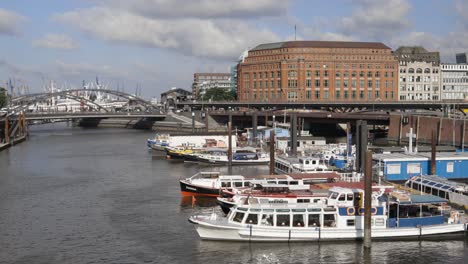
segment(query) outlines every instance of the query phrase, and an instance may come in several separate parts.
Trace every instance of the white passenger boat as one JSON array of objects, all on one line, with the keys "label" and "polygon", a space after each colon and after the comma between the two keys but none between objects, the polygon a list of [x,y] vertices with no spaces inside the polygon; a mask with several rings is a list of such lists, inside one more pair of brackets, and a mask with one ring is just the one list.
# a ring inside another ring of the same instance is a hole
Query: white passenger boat
[{"label": "white passenger boat", "polygon": [[326,160],[319,157],[313,156],[303,156],[297,157],[280,155],[275,157],[275,172],[281,174],[286,173],[284,174],[293,173],[310,173],[327,171],[331,171],[328,166]]},{"label": "white passenger boat", "polygon": [[241,175],[222,175],[218,172],[199,172],[191,177],[180,181],[181,192],[183,196],[209,196],[216,197],[220,195],[221,188],[230,189],[234,187],[238,188],[249,187],[253,184],[283,184],[288,186],[292,190],[302,190],[311,188],[309,184],[304,184],[304,180],[294,178],[288,175],[270,175],[260,176],[253,178],[247,178]]},{"label": "white passenger boat", "polygon": [[221,190],[221,196],[217,198],[217,202],[225,214],[229,213],[230,209],[234,206],[248,204],[292,204],[300,203],[307,204],[318,204],[325,203],[328,195],[328,191],[318,189],[313,191],[309,189],[305,190],[290,190],[289,185],[277,184],[257,184],[254,188],[226,190]]},{"label": "white passenger boat", "polygon": [[154,138],[152,139],[147,139],[147,147],[158,151],[165,151],[165,147],[169,145],[170,137],[170,135],[168,134],[156,134]]},{"label": "white passenger boat", "polygon": [[[335,240],[360,240],[364,237],[363,190],[336,187],[331,189],[326,203],[322,205],[314,205],[301,203],[293,204],[254,204],[240,205],[233,207],[227,217],[223,217],[216,214],[191,216],[188,222],[193,223],[201,239],[214,240],[255,241],[312,241]],[[385,194],[382,190],[372,195],[371,238],[376,239],[392,239],[396,238],[436,236],[457,234],[466,235],[467,225],[459,211],[453,211],[448,218],[438,211],[436,206],[447,202],[446,200],[436,196],[428,195],[415,195],[396,192]]]}]

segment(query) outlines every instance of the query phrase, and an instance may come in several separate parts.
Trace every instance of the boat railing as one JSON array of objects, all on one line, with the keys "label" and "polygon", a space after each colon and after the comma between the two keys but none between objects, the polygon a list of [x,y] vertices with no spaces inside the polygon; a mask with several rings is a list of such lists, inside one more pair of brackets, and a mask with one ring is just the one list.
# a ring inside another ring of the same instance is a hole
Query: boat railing
[{"label": "boat railing", "polygon": [[346,173],[338,173],[340,177],[340,181],[349,182],[358,182],[362,180],[362,175],[361,173],[353,172],[350,172]]}]

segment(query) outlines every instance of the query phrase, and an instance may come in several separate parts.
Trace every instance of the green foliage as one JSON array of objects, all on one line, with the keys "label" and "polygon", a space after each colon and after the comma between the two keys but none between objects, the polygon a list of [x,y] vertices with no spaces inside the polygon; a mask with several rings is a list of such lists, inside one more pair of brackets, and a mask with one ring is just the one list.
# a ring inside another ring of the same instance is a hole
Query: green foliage
[{"label": "green foliage", "polygon": [[212,89],[208,89],[204,95],[200,95],[198,99],[201,100],[207,101],[211,99],[213,101],[232,101],[236,100],[236,95],[235,91],[231,90],[227,90],[223,88],[210,88]]},{"label": "green foliage", "polygon": [[7,100],[6,89],[5,89],[2,87],[0,87],[0,108],[2,108],[7,104]]}]

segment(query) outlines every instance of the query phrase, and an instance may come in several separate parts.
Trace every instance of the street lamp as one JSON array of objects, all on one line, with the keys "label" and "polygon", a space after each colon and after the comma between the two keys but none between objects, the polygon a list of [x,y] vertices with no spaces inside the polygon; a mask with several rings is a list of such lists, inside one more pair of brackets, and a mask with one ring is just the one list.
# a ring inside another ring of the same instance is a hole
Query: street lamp
[{"label": "street lamp", "polygon": [[194,134],[195,130],[195,112],[192,111],[192,134]]}]

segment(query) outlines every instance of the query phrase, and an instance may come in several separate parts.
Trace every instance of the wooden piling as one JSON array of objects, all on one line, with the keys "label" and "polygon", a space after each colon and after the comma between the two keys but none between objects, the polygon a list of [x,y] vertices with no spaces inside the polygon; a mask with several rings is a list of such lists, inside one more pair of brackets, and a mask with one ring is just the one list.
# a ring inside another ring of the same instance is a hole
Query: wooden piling
[{"label": "wooden piling", "polygon": [[433,130],[432,129],[431,147],[431,175],[436,175],[436,142],[435,131]]},{"label": "wooden piling", "polygon": [[257,146],[257,133],[258,119],[258,115],[256,111],[255,110],[252,114],[252,123],[253,143],[254,146]]},{"label": "wooden piling", "polygon": [[295,113],[292,113],[290,118],[290,122],[291,140],[291,153],[293,156],[297,156],[297,117]]},{"label": "wooden piling", "polygon": [[275,173],[275,132],[273,128],[270,133],[270,158],[269,169],[270,175],[276,174]]},{"label": "wooden piling", "polygon": [[10,143],[9,140],[9,119],[8,112],[5,117],[5,142],[6,144]]},{"label": "wooden piling", "polygon": [[232,167],[232,125],[230,120],[228,123],[228,157],[228,165],[230,171]]},{"label": "wooden piling", "polygon": [[372,196],[372,151],[368,150],[365,157],[365,164],[364,175],[365,173],[364,182],[365,187],[364,194],[364,247],[368,249],[371,248],[371,218]]}]

